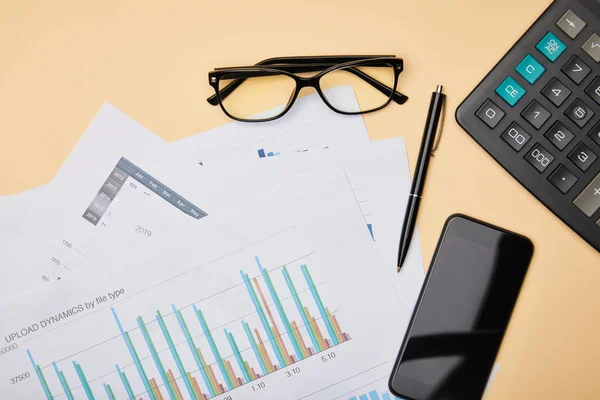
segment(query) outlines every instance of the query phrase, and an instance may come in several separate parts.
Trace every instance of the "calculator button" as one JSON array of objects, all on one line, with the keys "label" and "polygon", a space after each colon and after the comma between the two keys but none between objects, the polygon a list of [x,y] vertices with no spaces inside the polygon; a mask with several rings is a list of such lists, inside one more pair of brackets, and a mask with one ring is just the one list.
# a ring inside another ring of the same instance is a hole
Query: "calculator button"
[{"label": "calculator button", "polygon": [[579,85],[587,76],[591,72],[591,68],[584,63],[579,57],[573,56],[563,67],[561,70],[574,82]]},{"label": "calculator button", "polygon": [[528,54],[521,62],[516,68],[516,71],[526,80],[531,84],[534,84],[542,75],[545,71],[545,69],[532,55]]},{"label": "calculator button", "polygon": [[513,122],[510,126],[501,136],[502,139],[513,148],[517,152],[521,150],[524,145],[531,139],[531,136],[520,126],[516,123]]},{"label": "calculator button", "polygon": [[555,147],[561,151],[573,140],[574,134],[569,130],[560,122],[557,121],[548,131],[545,136]]},{"label": "calculator button", "polygon": [[571,92],[568,88],[557,79],[552,77],[552,80],[546,85],[542,91],[542,94],[557,107],[560,107],[569,96],[570,96]]},{"label": "calculator button", "polygon": [[509,76],[496,88],[496,93],[508,104],[512,107],[521,99],[526,92],[526,90],[519,85],[513,78]]},{"label": "calculator button", "polygon": [[494,103],[491,100],[487,99],[485,103],[480,108],[476,113],[477,117],[483,121],[487,125],[491,128],[495,128],[500,121],[506,114]]},{"label": "calculator button", "polygon": [[559,190],[565,195],[573,186],[577,181],[576,176],[569,171],[564,165],[560,164],[555,170],[547,179]]},{"label": "calculator button", "polygon": [[538,143],[526,154],[525,158],[528,162],[540,172],[544,172],[554,159],[554,156],[542,146]]},{"label": "calculator button", "polygon": [[536,46],[536,47],[550,62],[555,62],[558,57],[565,51],[566,45],[559,40],[552,32],[548,32]]},{"label": "calculator button", "polygon": [[597,158],[596,154],[591,151],[586,145],[580,142],[574,150],[569,154],[568,158],[580,169],[584,172],[590,167]]},{"label": "calculator button", "polygon": [[598,219],[598,221],[596,223],[597,226],[600,227],[600,219]]},{"label": "calculator button", "polygon": [[581,128],[585,126],[594,115],[594,113],[581,99],[576,99],[570,107],[565,111],[565,115],[566,115],[576,124]]},{"label": "calculator button", "polygon": [[591,84],[585,89],[585,93],[589,96],[598,104],[600,104],[600,76],[595,78]]},{"label": "calculator button", "polygon": [[582,49],[593,59],[598,63],[600,60],[600,36],[594,32],[589,39],[583,44]]},{"label": "calculator button", "polygon": [[534,99],[526,108],[521,115],[533,126],[538,130],[550,117],[552,115],[535,100]]},{"label": "calculator button", "polygon": [[586,216],[591,217],[600,207],[600,174],[598,174],[582,192],[578,196],[573,202]]},{"label": "calculator button", "polygon": [[568,10],[559,20],[556,24],[560,29],[572,39],[575,39],[577,36],[586,25],[584,21],[571,10]]},{"label": "calculator button", "polygon": [[591,139],[597,144],[600,146],[600,122],[598,122],[594,127],[588,134]]}]

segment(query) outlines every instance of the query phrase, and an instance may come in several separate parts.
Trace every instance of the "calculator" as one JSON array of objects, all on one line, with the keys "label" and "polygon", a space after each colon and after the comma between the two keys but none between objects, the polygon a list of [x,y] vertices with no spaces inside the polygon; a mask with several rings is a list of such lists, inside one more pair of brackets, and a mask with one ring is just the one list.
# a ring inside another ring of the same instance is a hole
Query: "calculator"
[{"label": "calculator", "polygon": [[540,201],[600,253],[600,0],[556,0],[546,10],[461,104],[456,112],[457,121],[489,154]]}]

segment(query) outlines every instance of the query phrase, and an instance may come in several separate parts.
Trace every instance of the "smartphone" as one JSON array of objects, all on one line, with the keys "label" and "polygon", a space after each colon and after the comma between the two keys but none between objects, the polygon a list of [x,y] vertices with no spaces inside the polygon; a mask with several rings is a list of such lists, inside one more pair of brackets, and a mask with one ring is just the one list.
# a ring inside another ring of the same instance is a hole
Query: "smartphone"
[{"label": "smartphone", "polygon": [[389,381],[389,388],[395,396],[408,400],[468,400],[481,398],[525,277],[527,269],[533,254],[533,243],[523,236],[457,213],[446,221],[438,244]]}]

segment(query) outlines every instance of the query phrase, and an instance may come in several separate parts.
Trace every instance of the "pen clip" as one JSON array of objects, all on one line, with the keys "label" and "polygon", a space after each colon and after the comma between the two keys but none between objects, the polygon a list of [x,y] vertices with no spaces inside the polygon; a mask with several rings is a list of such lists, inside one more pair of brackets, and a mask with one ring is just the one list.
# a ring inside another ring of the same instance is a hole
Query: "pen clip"
[{"label": "pen clip", "polygon": [[433,157],[435,152],[439,146],[439,144],[442,134],[445,120],[446,104],[446,96],[444,96],[442,102],[441,121],[439,125],[438,132],[436,132],[436,141],[431,152],[431,156]]}]

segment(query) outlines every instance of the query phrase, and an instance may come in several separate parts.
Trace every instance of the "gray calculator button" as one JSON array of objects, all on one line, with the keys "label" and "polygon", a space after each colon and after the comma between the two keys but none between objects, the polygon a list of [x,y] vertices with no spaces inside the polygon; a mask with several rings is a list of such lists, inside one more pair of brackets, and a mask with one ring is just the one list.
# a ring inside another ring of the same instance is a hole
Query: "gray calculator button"
[{"label": "gray calculator button", "polygon": [[595,114],[593,110],[589,107],[580,99],[576,99],[567,109],[564,113],[567,116],[576,124],[582,129],[591,119]]},{"label": "gray calculator button", "polygon": [[554,156],[538,143],[525,155],[525,160],[529,163],[540,172],[544,172],[554,159]]},{"label": "gray calculator button", "polygon": [[600,207],[600,174],[598,174],[590,183],[579,195],[574,201],[574,203],[586,216],[591,217]]},{"label": "gray calculator button", "polygon": [[593,99],[596,103],[600,105],[600,76],[597,76],[592,82],[585,90],[585,93]]},{"label": "gray calculator button", "polygon": [[476,113],[477,117],[483,121],[487,125],[491,128],[495,128],[502,118],[506,115],[504,111],[493,102],[488,99],[486,101],[479,109]]},{"label": "gray calculator button", "polygon": [[600,226],[600,218],[596,223],[599,228]]},{"label": "gray calculator button", "polygon": [[583,44],[582,49],[593,59],[598,63],[600,60],[600,36],[594,32],[589,39]]},{"label": "gray calculator button", "polygon": [[574,139],[575,135],[563,124],[559,120],[546,132],[545,136],[557,149],[561,151]]},{"label": "gray calculator button", "polygon": [[552,78],[550,82],[546,85],[542,91],[542,94],[549,100],[557,107],[560,107],[569,96],[570,96],[571,92],[565,85],[556,78]]},{"label": "gray calculator button", "polygon": [[526,120],[534,127],[539,130],[541,127],[551,116],[550,112],[545,109],[540,103],[533,99],[532,101],[525,109],[521,114],[525,120]]},{"label": "gray calculator button", "polygon": [[594,127],[588,134],[588,135],[594,142],[600,146],[600,122],[598,122]]},{"label": "gray calculator button", "polygon": [[576,37],[587,24],[577,15],[572,11],[568,10],[559,20],[556,24],[560,29],[572,39],[575,39]]},{"label": "gray calculator button", "polygon": [[591,68],[584,63],[580,58],[576,56],[572,56],[570,60],[565,64],[561,70],[574,82],[578,85],[584,80],[591,71]]},{"label": "gray calculator button", "polygon": [[576,166],[584,172],[588,170],[590,166],[594,163],[597,158],[596,154],[584,144],[581,142],[569,153],[568,157]]}]

